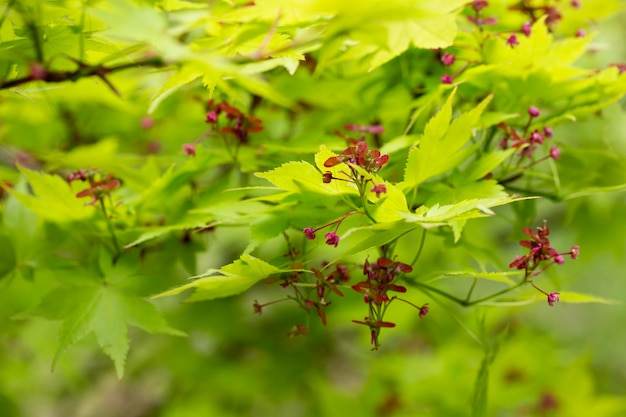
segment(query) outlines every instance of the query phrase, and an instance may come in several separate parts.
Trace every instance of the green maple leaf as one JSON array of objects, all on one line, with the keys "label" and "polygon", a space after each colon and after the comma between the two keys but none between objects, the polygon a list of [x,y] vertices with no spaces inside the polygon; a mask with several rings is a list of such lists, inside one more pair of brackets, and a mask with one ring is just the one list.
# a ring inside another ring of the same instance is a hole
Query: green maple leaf
[{"label": "green maple leaf", "polygon": [[21,167],[17,167],[24,176],[32,189],[32,195],[25,193],[14,191],[9,191],[22,205],[38,215],[40,218],[54,222],[61,223],[85,220],[91,217],[94,212],[94,208],[90,206],[85,206],[85,201],[76,197],[76,190],[73,190],[66,180],[58,176],[31,170]]},{"label": "green maple leaf", "polygon": [[472,133],[472,129],[480,123],[480,117],[484,110],[491,100],[492,96],[486,98],[473,109],[452,120],[452,101],[456,92],[456,88],[450,95],[441,110],[430,119],[419,142],[419,146],[410,150],[405,170],[404,180],[400,187],[407,189],[416,187],[424,181],[454,168],[471,155],[474,149],[470,146],[465,146],[470,139]]},{"label": "green maple leaf", "polygon": [[260,280],[267,278],[273,274],[283,271],[276,267],[250,255],[244,254],[241,258],[219,269],[210,269],[202,275],[193,278],[198,278],[188,284],[157,294],[152,298],[156,298],[178,294],[189,289],[194,289],[194,294],[186,301],[190,301],[210,300],[235,295],[243,292],[247,290]]},{"label": "green maple leaf", "polygon": [[408,223],[416,223],[426,229],[436,227],[447,225],[453,228],[455,242],[459,240],[464,225],[467,220],[477,218],[493,215],[495,214],[490,208],[511,203],[517,201],[528,199],[528,197],[506,197],[496,197],[464,200],[453,204],[442,205],[436,204],[431,207],[423,206],[419,207],[414,213],[400,213]]},{"label": "green maple leaf", "polygon": [[43,301],[39,308],[42,314],[49,319],[62,320],[59,336],[59,345],[51,366],[54,370],[59,360],[69,347],[78,342],[93,332],[100,347],[113,360],[119,379],[123,376],[126,358],[129,348],[128,325],[134,326],[151,333],[163,333],[181,336],[183,333],[170,327],[165,320],[157,311],[154,306],[142,298],[105,283],[98,285],[93,281],[89,284],[81,287],[73,286],[69,287],[65,286],[53,290]]}]

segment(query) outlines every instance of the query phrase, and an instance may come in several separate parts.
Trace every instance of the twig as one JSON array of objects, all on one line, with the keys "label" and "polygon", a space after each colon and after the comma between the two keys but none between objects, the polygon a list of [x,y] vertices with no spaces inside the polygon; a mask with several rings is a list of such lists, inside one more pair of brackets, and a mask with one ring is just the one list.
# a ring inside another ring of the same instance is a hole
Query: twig
[{"label": "twig", "polygon": [[163,61],[160,57],[152,57],[145,60],[108,67],[97,65],[90,66],[82,63],[78,63],[79,67],[73,71],[46,71],[42,77],[36,77],[32,75],[0,83],[0,89],[9,89],[29,82],[38,80],[51,83],[70,81],[74,82],[82,78],[96,75],[103,80],[116,94],[120,94],[105,77],[109,74],[131,68],[136,68],[144,66],[149,66],[159,68],[165,65]]}]

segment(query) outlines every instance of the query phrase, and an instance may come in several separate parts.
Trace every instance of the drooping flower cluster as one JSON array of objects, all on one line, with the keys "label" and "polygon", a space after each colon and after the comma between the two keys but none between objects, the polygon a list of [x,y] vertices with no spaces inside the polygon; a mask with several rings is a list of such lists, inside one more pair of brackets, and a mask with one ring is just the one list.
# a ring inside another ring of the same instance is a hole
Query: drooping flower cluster
[{"label": "drooping flower cluster", "polygon": [[418,307],[404,299],[401,299],[396,296],[389,296],[388,292],[406,293],[406,287],[396,284],[397,278],[399,274],[412,272],[412,267],[407,264],[386,258],[379,258],[375,264],[371,264],[366,260],[363,269],[363,273],[366,277],[365,280],[352,285],[352,289],[362,294],[365,302],[369,308],[369,314],[362,320],[351,320],[355,323],[365,325],[370,328],[370,340],[374,350],[378,349],[379,341],[378,341],[381,328],[388,328],[395,327],[395,323],[389,322],[384,320],[384,315],[390,302],[396,299],[406,302],[419,310],[419,317],[422,318],[427,314],[429,309],[427,304],[421,307]]},{"label": "drooping flower cluster", "polygon": [[542,290],[535,285],[530,278],[537,276],[553,264],[563,264],[565,260],[564,256],[570,256],[572,260],[577,258],[579,254],[579,248],[576,244],[569,252],[560,253],[552,247],[549,238],[550,230],[547,226],[545,219],[543,225],[539,227],[534,231],[528,227],[524,228],[523,233],[529,237],[529,239],[520,241],[519,244],[524,248],[528,249],[528,253],[521,256],[516,256],[509,266],[511,268],[515,268],[519,270],[525,270],[525,280],[538,290],[548,297],[548,302],[551,307],[555,301],[559,301],[558,293],[548,293]]},{"label": "drooping flower cluster", "polygon": [[364,265],[363,272],[367,279],[353,285],[352,288],[358,292],[364,294],[364,301],[367,303],[373,303],[377,305],[391,301],[386,292],[391,291],[405,293],[407,288],[393,283],[398,273],[409,273],[413,271],[411,266],[400,262],[396,262],[386,258],[379,258],[374,266],[366,260]]},{"label": "drooping flower cluster", "polygon": [[533,23],[543,16],[547,16],[545,21],[548,26],[552,26],[562,19],[562,14],[556,6],[555,4],[551,5],[537,3],[526,1],[522,1],[517,4],[510,7],[510,10],[518,11],[526,15]]},{"label": "drooping flower cluster", "polygon": [[[246,143],[250,133],[257,133],[264,129],[262,120],[258,118],[246,114],[225,101],[216,104],[212,99],[208,103],[208,110],[205,121],[209,124],[215,125],[219,132],[223,134],[231,135],[237,139],[240,143]],[[226,125],[219,127],[219,116],[223,114],[226,120]]]},{"label": "drooping flower cluster", "polygon": [[[553,137],[553,131],[549,126],[545,126],[541,131],[535,128],[532,132],[528,133],[529,128],[533,120],[540,116],[540,110],[534,106],[530,106],[528,109],[529,118],[523,133],[519,134],[515,128],[503,122],[498,125],[499,128],[505,131],[505,136],[502,140],[499,145],[503,149],[511,148],[520,150],[519,154],[520,158],[532,159],[539,146],[544,144],[545,140]],[[559,159],[560,155],[560,151],[556,145],[552,145],[547,156],[535,161],[529,167],[549,158],[555,159]]]},{"label": "drooping flower cluster", "polygon": [[388,162],[389,156],[387,155],[381,155],[380,150],[372,150],[368,149],[368,144],[363,140],[359,140],[344,150],[343,154],[329,158],[324,162],[324,166],[328,168],[335,166],[341,163],[345,163],[358,166],[371,173],[376,173]]},{"label": "drooping flower cluster", "polygon": [[85,205],[93,205],[104,196],[109,194],[113,190],[121,186],[121,182],[119,179],[115,178],[113,174],[107,174],[103,176],[98,170],[90,169],[81,169],[69,174],[67,178],[68,183],[77,180],[89,183],[90,187],[81,191],[76,194],[76,198],[89,197],[93,199]]},{"label": "drooping flower cluster", "polygon": [[496,25],[498,22],[497,18],[493,17],[484,17],[482,13],[484,8],[488,7],[489,2],[485,0],[474,0],[469,4],[473,10],[474,14],[467,16],[468,21],[474,24],[481,29],[485,26]]},{"label": "drooping flower cluster", "polygon": [[[350,280],[347,267],[341,264],[336,264],[334,269],[327,271],[312,268],[311,271],[315,279],[314,283],[308,282],[301,272],[292,273],[286,276],[280,285],[284,288],[291,287],[294,295],[262,304],[255,299],[253,305],[253,311],[258,314],[262,313],[263,309],[267,306],[285,301],[294,301],[308,312],[314,311],[319,317],[323,325],[327,325],[327,321],[326,308],[333,303],[327,299],[331,292],[340,297],[344,296],[343,292],[337,287],[344,284]],[[304,335],[308,333],[308,328],[303,325],[299,324],[288,334],[290,338],[299,335]],[[292,332],[295,328],[298,332]]]},{"label": "drooping flower cluster", "polygon": [[202,140],[208,137],[214,137],[221,138],[232,157],[236,159],[236,151],[232,151],[240,145],[248,142],[250,134],[260,132],[264,130],[263,121],[260,119],[247,114],[225,101],[217,103],[213,100],[209,100],[206,109],[205,122],[211,126],[210,130],[191,143],[184,143],[182,146],[183,153],[188,156],[195,157],[197,151],[196,147]]}]

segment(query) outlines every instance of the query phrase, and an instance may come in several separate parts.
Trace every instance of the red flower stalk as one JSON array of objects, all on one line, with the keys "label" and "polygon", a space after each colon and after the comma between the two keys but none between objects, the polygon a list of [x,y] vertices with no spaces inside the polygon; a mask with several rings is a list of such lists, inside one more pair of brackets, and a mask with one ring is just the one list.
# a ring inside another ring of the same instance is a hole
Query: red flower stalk
[{"label": "red flower stalk", "polygon": [[85,205],[93,205],[103,196],[108,194],[113,190],[121,186],[121,181],[113,176],[112,174],[108,174],[100,178],[100,175],[97,170],[78,170],[68,175],[67,179],[69,183],[76,180],[84,181],[88,181],[90,186],[89,188],[83,190],[76,194],[77,198],[90,197],[93,199]]},{"label": "red flower stalk", "polygon": [[205,119],[206,123],[217,125],[221,114],[224,114],[228,124],[218,130],[223,134],[229,134],[235,137],[240,142],[245,144],[248,140],[249,133],[257,133],[264,129],[262,120],[258,118],[246,114],[225,101],[216,104],[212,99],[208,104],[208,111]]},{"label": "red flower stalk", "polygon": [[[549,238],[550,231],[545,220],[543,226],[538,227],[536,231],[532,231],[529,227],[524,228],[524,232],[530,239],[526,240],[522,240],[518,243],[523,247],[529,249],[529,253],[521,256],[515,256],[515,258],[508,267],[526,271],[526,279],[532,276],[537,276],[551,265],[564,263],[564,255],[569,255],[574,259],[578,256],[579,250],[579,246],[574,246],[569,252],[559,253],[556,249],[552,248]],[[541,264],[546,265],[541,269],[536,271]]]}]

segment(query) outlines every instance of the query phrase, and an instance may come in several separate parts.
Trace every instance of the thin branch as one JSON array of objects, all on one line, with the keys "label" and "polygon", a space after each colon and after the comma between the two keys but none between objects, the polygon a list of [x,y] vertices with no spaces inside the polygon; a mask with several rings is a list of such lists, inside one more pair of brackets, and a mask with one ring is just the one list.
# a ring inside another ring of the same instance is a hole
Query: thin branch
[{"label": "thin branch", "polygon": [[49,83],[55,83],[69,81],[76,81],[82,78],[93,76],[97,76],[101,79],[118,94],[119,94],[106,78],[106,75],[131,68],[137,68],[147,66],[158,68],[165,66],[163,60],[159,57],[152,57],[145,60],[108,67],[97,65],[90,66],[85,64],[79,63],[79,68],[73,71],[46,71],[43,77],[36,77],[32,75],[0,83],[0,89],[8,89],[37,80]]}]

